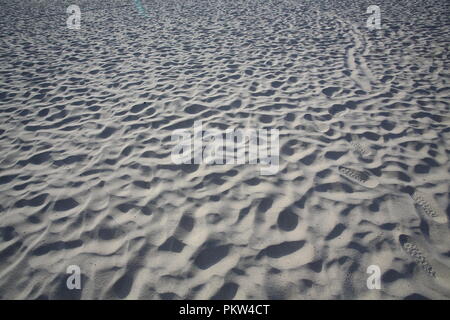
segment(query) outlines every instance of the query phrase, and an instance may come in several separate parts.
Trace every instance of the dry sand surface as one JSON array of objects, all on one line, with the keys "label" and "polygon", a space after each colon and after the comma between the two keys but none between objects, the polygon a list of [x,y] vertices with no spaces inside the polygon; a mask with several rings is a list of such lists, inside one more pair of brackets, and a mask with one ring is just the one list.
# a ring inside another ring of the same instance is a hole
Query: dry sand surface
[{"label": "dry sand surface", "polygon": [[[0,0],[0,299],[361,299],[450,298],[449,162],[450,144],[450,86],[449,81],[450,5],[449,1],[309,1],[281,0],[205,1],[143,1],[140,10],[133,1],[32,1]],[[191,129],[198,119],[207,128],[258,128],[279,130],[280,161],[278,174],[261,175],[257,165],[174,164],[170,158],[174,145],[170,138],[175,129]],[[66,28],[66,7],[76,3],[81,8],[81,29],[73,30]],[[81,290],[68,290],[66,268],[72,264],[81,267]],[[381,7],[381,30],[371,30],[366,27],[368,5]],[[369,290],[366,284],[371,264],[381,269],[381,289]]]}]

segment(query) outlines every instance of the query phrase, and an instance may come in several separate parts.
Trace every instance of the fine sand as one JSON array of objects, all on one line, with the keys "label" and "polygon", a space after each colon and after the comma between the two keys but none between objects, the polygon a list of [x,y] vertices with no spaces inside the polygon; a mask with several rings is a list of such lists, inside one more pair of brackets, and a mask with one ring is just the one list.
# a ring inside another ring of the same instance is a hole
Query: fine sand
[{"label": "fine sand", "polygon": [[[450,3],[442,0],[420,1],[227,0],[165,1],[127,1],[28,1],[0,0],[0,299],[450,299],[449,159],[450,147],[450,85],[449,81]],[[171,159],[174,129],[191,129],[198,119],[207,128],[240,128],[279,129],[280,167],[276,175],[261,175],[257,164],[175,165]],[[81,29],[73,30],[66,28],[66,8],[73,3],[81,7]],[[367,29],[367,7],[374,3],[381,7],[381,30]],[[70,264],[81,268],[81,290],[69,290],[66,285]],[[381,272],[381,289],[367,288],[368,268],[374,264]]]}]

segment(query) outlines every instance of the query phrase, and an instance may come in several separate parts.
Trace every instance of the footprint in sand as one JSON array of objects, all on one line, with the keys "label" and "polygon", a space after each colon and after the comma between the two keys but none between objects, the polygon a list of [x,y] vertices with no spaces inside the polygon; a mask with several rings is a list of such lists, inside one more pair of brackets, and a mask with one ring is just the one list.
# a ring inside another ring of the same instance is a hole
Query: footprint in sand
[{"label": "footprint in sand", "polygon": [[347,114],[349,113],[350,109],[344,105],[342,104],[335,104],[329,108],[328,112],[332,117],[337,118],[342,118]]},{"label": "footprint in sand", "polygon": [[365,172],[342,166],[339,166],[338,170],[341,175],[348,179],[365,187],[370,188],[374,188],[378,186],[379,182],[376,178]]},{"label": "footprint in sand", "polygon": [[327,132],[330,128],[329,124],[322,122],[316,120],[314,123],[314,129],[319,132],[322,133],[323,133]]},{"label": "footprint in sand", "polygon": [[418,266],[424,271],[426,275],[435,280],[432,285],[433,289],[436,289],[448,296],[450,295],[450,270],[449,266],[438,260],[435,257],[429,249],[427,244],[422,239],[410,236],[397,230],[398,231],[394,231],[394,235],[401,247],[408,255],[414,259]]},{"label": "footprint in sand", "polygon": [[316,131],[320,133],[324,133],[328,131],[330,129],[330,125],[329,124],[324,122],[317,119],[317,117],[311,114],[305,114],[304,119],[308,121],[312,122],[312,125],[307,124],[306,127],[307,129],[311,130],[311,129]]},{"label": "footprint in sand", "polygon": [[353,148],[355,152],[365,159],[369,159],[373,157],[374,154],[373,153],[370,149],[369,147],[368,147],[364,144],[363,143],[356,140],[357,141],[350,141],[350,144]]},{"label": "footprint in sand", "polygon": [[422,213],[423,213],[434,221],[440,224],[445,224],[448,220],[445,214],[436,202],[431,195],[416,190],[411,196],[416,205]]},{"label": "footprint in sand", "polygon": [[436,278],[436,273],[432,266],[429,262],[427,258],[424,254],[424,249],[418,246],[418,244],[414,242],[410,236],[403,234],[398,235],[398,240],[403,250],[414,259],[419,266],[430,276]]}]

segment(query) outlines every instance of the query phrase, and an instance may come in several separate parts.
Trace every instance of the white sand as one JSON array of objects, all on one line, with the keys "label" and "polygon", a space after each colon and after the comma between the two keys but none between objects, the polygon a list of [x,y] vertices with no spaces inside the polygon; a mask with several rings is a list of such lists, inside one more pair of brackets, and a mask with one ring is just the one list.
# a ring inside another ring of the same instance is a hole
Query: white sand
[{"label": "white sand", "polygon": [[[223,1],[217,11],[217,1],[192,1],[176,7],[171,0],[157,6],[142,0],[148,19],[138,13],[132,1],[40,1],[32,8],[21,2],[2,0],[0,28],[0,298],[25,299],[359,299],[450,298],[449,161],[450,143],[449,28],[449,2],[429,1],[422,8],[407,1],[376,1],[381,8],[382,30],[370,31],[365,26],[369,1],[235,1]],[[171,161],[171,134],[175,128],[192,128],[194,120],[202,120],[206,127],[222,129],[248,127],[280,130],[280,170],[277,175],[263,176],[255,165],[174,165]],[[82,290],[66,289],[66,267],[78,264],[82,273]],[[66,29],[67,5],[78,4],[82,13],[81,30]],[[381,271],[381,290],[369,290],[366,285],[368,266],[377,264]]]}]

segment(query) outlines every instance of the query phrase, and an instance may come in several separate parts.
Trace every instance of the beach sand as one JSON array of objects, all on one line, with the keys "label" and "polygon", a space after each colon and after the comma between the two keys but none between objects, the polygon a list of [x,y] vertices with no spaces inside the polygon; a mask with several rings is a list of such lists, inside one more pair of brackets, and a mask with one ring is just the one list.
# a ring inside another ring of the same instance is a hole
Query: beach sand
[{"label": "beach sand", "polygon": [[[88,1],[1,1],[0,33],[0,299],[450,299],[449,161],[450,145],[450,87],[449,82],[450,2],[376,1],[381,10],[381,30],[369,30],[366,25],[368,1],[260,1],[140,1]],[[206,129],[254,128],[279,130],[280,160],[278,174],[262,176],[256,164],[174,164],[170,156],[175,144],[170,139],[175,129],[191,129],[200,119]],[[81,29],[67,29],[67,6],[74,4],[81,8]],[[81,289],[69,290],[67,268],[73,264],[81,269]],[[381,289],[368,289],[369,266],[380,268]]]}]

